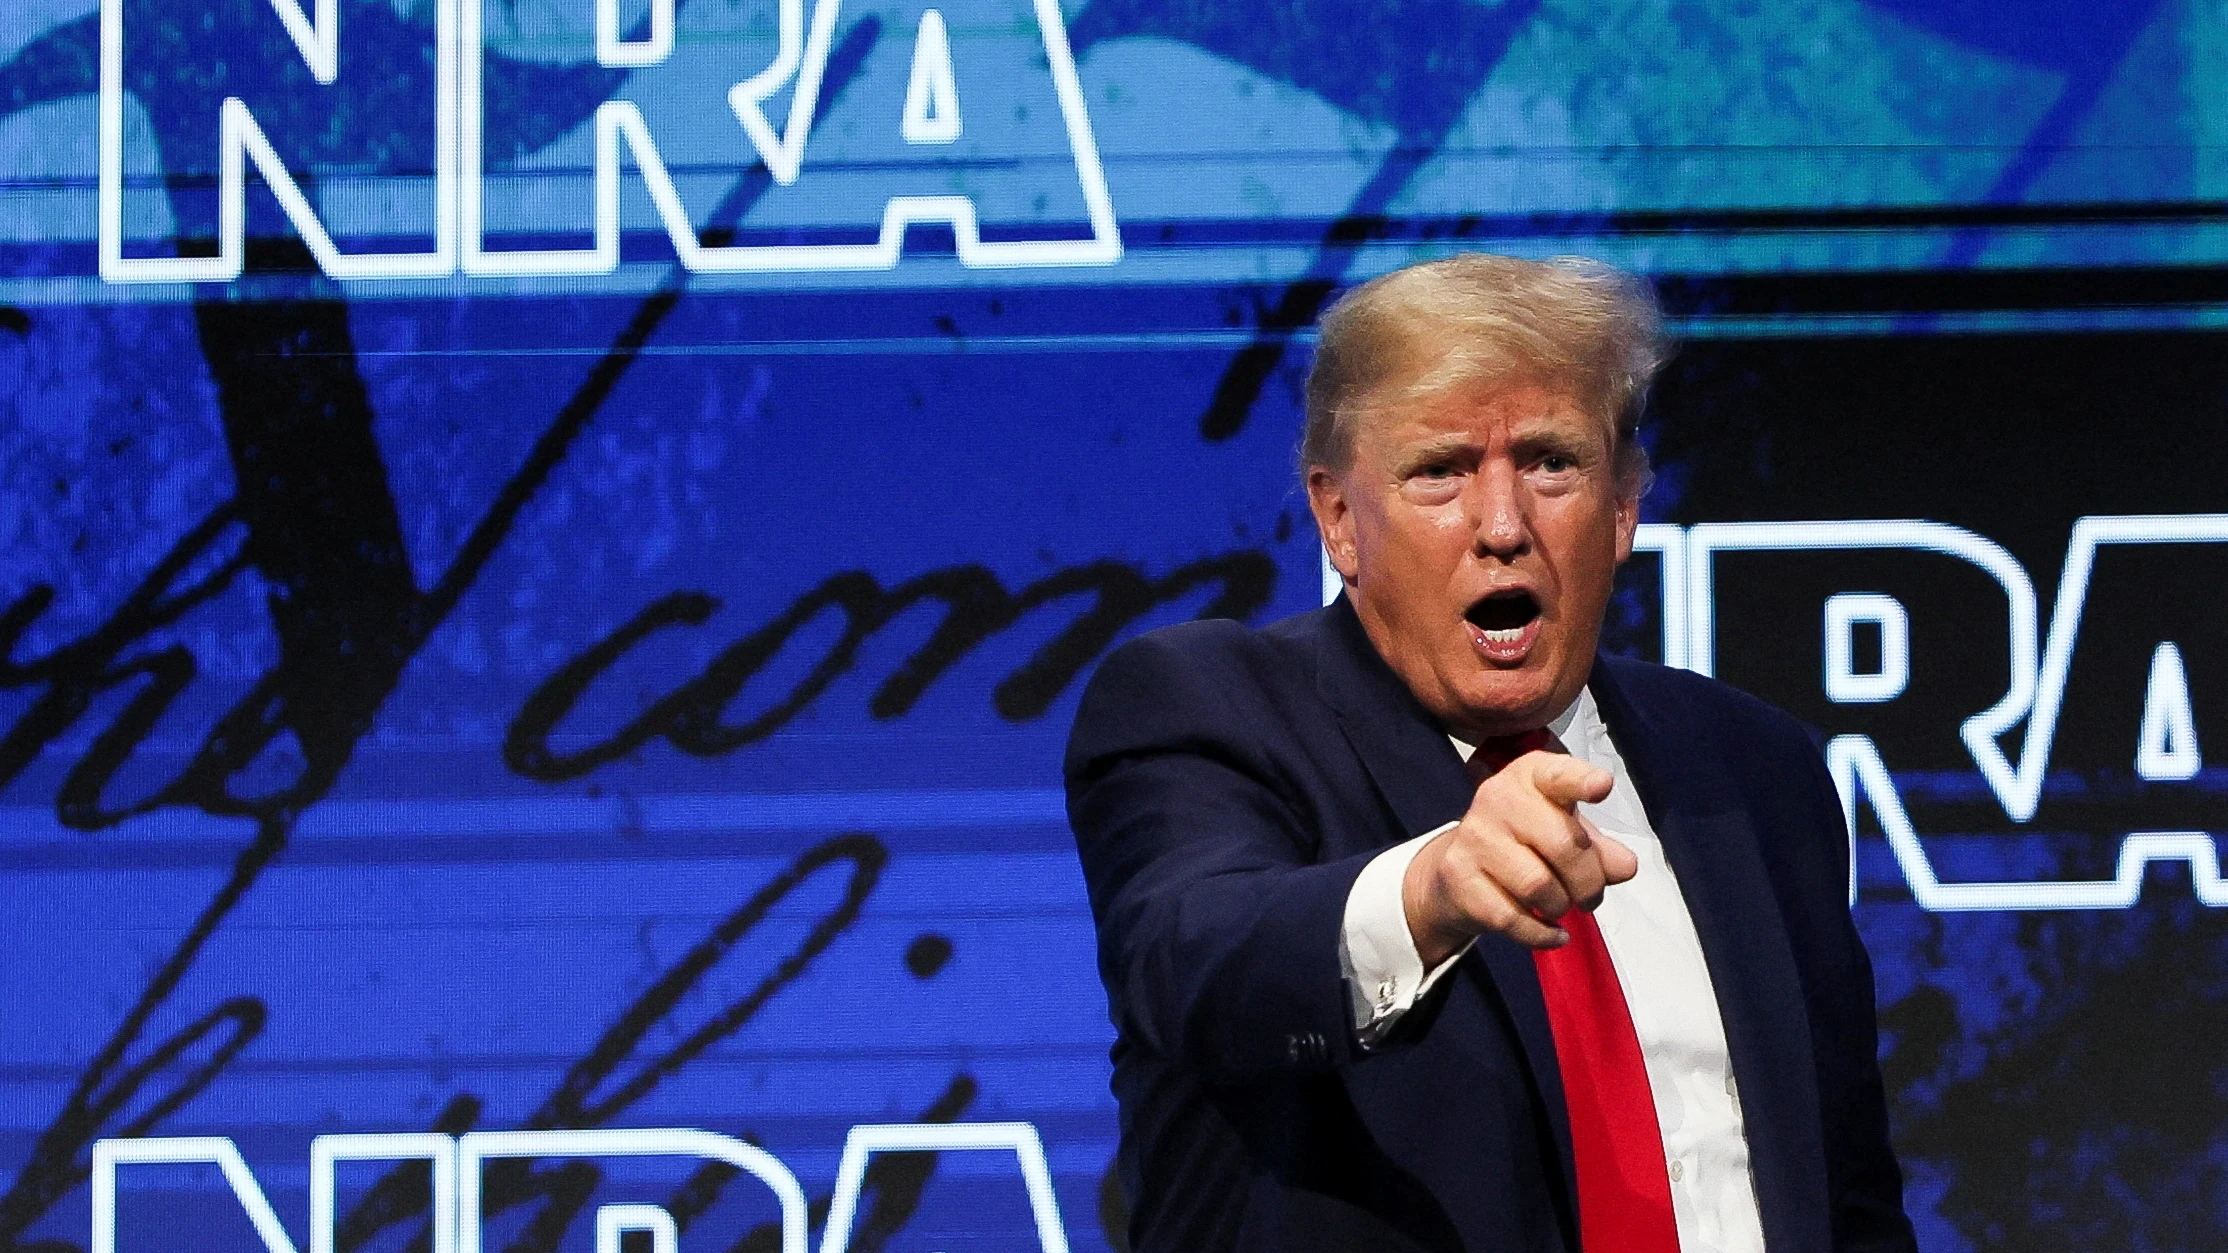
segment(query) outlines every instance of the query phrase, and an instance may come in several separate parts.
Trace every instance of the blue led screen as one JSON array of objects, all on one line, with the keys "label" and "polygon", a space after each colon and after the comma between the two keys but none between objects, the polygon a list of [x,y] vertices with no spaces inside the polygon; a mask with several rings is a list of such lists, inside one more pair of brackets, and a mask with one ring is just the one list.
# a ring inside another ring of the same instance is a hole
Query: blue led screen
[{"label": "blue led screen", "polygon": [[0,15],[0,1207],[0,1247],[62,1253],[558,1250],[1102,1250],[1122,1247],[1104,1002],[1056,772],[1075,697],[1098,657],[1135,632],[1205,614],[1265,622],[1321,603],[1324,578],[1293,460],[1312,318],[1346,284],[1455,249],[1600,256],[1651,278],[1681,345],[1650,406],[1656,483],[1609,627],[1613,647],[1716,674],[1790,709],[1817,731],[1853,821],[1856,913],[1879,969],[1884,1064],[1920,1238],[1930,1251],[2214,1249],[2228,1229],[2228,898],[2217,841],[2228,652],[2214,593],[2228,576],[2228,22],[2197,3],[1694,3],[657,0],[14,0]]}]

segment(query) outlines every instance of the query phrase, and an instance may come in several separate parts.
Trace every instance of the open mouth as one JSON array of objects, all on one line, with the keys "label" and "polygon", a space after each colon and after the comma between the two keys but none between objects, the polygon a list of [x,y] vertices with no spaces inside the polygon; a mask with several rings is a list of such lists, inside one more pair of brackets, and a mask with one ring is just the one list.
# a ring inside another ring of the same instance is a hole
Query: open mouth
[{"label": "open mouth", "polygon": [[1505,663],[1521,662],[1537,638],[1541,614],[1538,602],[1530,592],[1522,589],[1512,589],[1486,596],[1473,604],[1464,615],[1474,644],[1490,660]]}]

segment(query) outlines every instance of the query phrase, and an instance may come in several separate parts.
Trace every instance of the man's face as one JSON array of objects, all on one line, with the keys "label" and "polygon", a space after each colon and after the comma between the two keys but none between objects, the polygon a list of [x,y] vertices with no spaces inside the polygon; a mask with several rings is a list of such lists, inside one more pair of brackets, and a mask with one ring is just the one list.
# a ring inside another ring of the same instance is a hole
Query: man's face
[{"label": "man's face", "polygon": [[1420,701],[1453,732],[1468,739],[1525,732],[1544,725],[1576,698],[1587,680],[1616,568],[1630,553],[1639,502],[1619,492],[1608,429],[1561,391],[1521,383],[1478,381],[1416,399],[1386,399],[1357,425],[1352,463],[1343,473],[1317,466],[1309,472],[1310,500],[1327,550],[1372,643]]}]

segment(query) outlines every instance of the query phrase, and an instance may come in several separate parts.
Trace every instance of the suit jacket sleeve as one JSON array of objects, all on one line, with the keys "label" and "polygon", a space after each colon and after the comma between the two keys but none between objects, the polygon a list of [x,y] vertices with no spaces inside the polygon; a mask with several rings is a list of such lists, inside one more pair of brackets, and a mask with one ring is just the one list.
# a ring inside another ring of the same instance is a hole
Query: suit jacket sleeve
[{"label": "suit jacket sleeve", "polygon": [[1829,870],[1813,888],[1818,904],[1797,924],[1810,932],[1797,938],[1802,950],[1811,952],[1814,983],[1835,989],[1831,998],[1812,994],[1814,1038],[1825,1134],[1834,1249],[1839,1253],[1910,1253],[1916,1249],[1915,1236],[1904,1209],[1902,1176],[1890,1140],[1884,1087],[1879,1066],[1873,970],[1845,901],[1850,865],[1840,802],[1822,757],[1806,735],[1788,719],[1790,734],[1783,739],[1795,752],[1786,777],[1800,781],[1829,855],[1819,859]]},{"label": "suit jacket sleeve", "polygon": [[1116,1021],[1130,1038],[1223,1082],[1242,1082],[1337,1066],[1353,1056],[1353,1023],[1337,956],[1347,896],[1368,855],[1317,864],[1318,837],[1304,795],[1266,741],[1277,716],[1247,675],[1235,624],[1197,623],[1139,638],[1107,657],[1083,696],[1066,758],[1068,808],[1098,927],[1101,970]]}]

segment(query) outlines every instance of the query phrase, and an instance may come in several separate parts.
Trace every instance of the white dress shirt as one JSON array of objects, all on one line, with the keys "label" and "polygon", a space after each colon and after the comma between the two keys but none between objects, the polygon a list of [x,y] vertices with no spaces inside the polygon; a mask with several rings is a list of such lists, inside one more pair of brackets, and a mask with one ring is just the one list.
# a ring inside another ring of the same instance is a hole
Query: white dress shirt
[{"label": "white dress shirt", "polygon": [[[1645,1062],[1666,1156],[1681,1253],[1763,1253],[1764,1245],[1739,1100],[1713,987],[1682,892],[1589,690],[1547,728],[1570,754],[1614,774],[1614,788],[1601,804],[1581,804],[1578,812],[1635,852],[1639,869],[1632,881],[1611,887],[1595,914],[1621,984]],[[1374,1044],[1455,965],[1460,953],[1426,972],[1406,922],[1403,889],[1405,871],[1422,845],[1455,825],[1450,823],[1380,853],[1360,873],[1347,899],[1340,953],[1364,1047]],[[1465,761],[1473,749],[1456,740]]]}]

